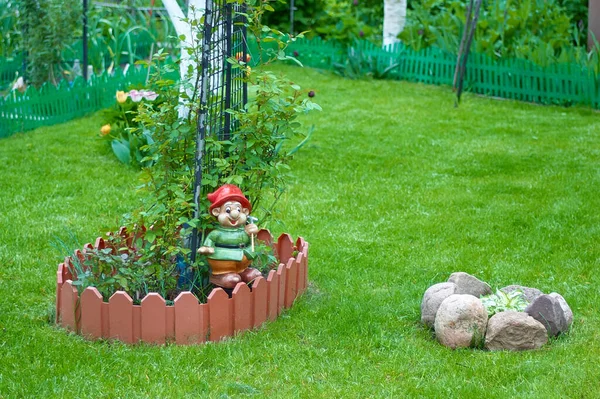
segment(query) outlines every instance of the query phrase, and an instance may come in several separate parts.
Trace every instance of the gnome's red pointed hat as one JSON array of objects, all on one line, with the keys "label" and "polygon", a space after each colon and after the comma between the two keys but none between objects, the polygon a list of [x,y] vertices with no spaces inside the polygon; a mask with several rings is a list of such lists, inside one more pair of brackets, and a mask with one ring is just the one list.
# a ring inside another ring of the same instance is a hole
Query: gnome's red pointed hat
[{"label": "gnome's red pointed hat", "polygon": [[208,200],[212,203],[209,209],[211,211],[229,201],[236,201],[240,203],[244,208],[248,208],[249,211],[251,211],[251,205],[248,199],[244,195],[240,189],[236,186],[231,184],[225,184],[217,189],[217,190],[207,195]]}]

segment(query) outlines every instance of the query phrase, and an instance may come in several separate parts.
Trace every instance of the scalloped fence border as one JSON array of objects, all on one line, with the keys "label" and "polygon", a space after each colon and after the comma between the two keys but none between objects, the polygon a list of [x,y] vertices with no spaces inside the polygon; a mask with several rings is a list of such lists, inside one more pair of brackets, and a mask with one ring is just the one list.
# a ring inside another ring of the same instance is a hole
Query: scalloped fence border
[{"label": "scalloped fence border", "polygon": [[[279,260],[287,259],[286,263],[280,263],[277,269],[271,270],[266,278],[260,277],[253,282],[251,290],[245,283],[240,283],[234,288],[231,299],[222,288],[215,288],[208,297],[207,303],[200,303],[190,291],[181,292],[174,301],[173,307],[166,305],[165,299],[157,293],[150,293],[141,301],[141,305],[134,305],[130,296],[125,291],[116,291],[106,303],[96,288],[88,286],[79,297],[76,287],[72,285],[73,276],[69,269],[73,258],[68,257],[58,266],[56,292],[56,324],[66,329],[77,333],[90,340],[103,339],[118,340],[130,344],[141,342],[160,344],[171,342],[182,345],[199,344],[209,341],[219,341],[276,319],[284,309],[290,308],[295,300],[306,290],[308,282],[308,244],[301,236],[294,242],[289,234],[283,233],[274,245],[275,253]],[[106,245],[103,238],[98,238],[93,246],[87,243],[82,251],[76,250],[74,256],[83,259],[87,250],[94,248],[101,249]],[[263,228],[256,237],[273,247],[273,240],[271,233]],[[297,250],[297,257],[292,255]]]}]

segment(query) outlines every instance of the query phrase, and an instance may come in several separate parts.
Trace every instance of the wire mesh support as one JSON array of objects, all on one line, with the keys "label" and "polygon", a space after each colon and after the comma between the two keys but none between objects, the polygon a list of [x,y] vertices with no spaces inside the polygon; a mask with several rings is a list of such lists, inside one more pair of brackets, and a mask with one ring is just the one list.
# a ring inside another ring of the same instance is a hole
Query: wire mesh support
[{"label": "wire mesh support", "polygon": [[[200,101],[198,111],[196,144],[194,196],[195,210],[194,218],[198,219],[202,216],[201,201],[202,190],[203,168],[214,154],[208,154],[205,150],[205,144],[207,136],[214,136],[221,140],[227,140],[236,128],[235,122],[228,110],[239,110],[244,108],[248,98],[247,85],[244,79],[244,70],[239,68],[234,70],[232,64],[226,60],[236,54],[242,54],[245,62],[247,53],[246,28],[244,23],[238,19],[246,10],[244,5],[230,3],[225,0],[208,0],[206,3],[201,62],[199,74],[199,95]],[[196,260],[196,252],[200,245],[201,238],[198,229],[194,227],[190,243],[191,254],[190,259],[193,264]]]}]

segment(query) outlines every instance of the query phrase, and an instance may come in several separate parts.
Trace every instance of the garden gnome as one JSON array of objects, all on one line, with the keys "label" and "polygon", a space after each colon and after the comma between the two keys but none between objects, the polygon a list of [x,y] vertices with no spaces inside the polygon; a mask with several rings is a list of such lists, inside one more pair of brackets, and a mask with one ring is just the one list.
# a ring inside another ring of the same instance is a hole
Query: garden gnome
[{"label": "garden gnome", "polygon": [[217,218],[219,226],[208,234],[202,246],[197,251],[207,256],[211,272],[210,282],[224,288],[233,288],[241,281],[247,283],[262,275],[257,269],[248,267],[255,256],[250,246],[252,236],[258,233],[258,228],[254,223],[246,224],[251,208],[251,204],[238,187],[227,183],[206,196],[211,203],[209,210],[211,214]]}]

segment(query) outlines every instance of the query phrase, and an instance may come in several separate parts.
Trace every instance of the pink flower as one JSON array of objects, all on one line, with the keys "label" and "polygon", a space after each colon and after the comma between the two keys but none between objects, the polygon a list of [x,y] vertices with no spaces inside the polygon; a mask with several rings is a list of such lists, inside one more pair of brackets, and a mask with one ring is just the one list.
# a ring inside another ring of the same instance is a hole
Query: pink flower
[{"label": "pink flower", "polygon": [[143,93],[137,90],[132,90],[128,93],[133,102],[140,102],[143,97]]},{"label": "pink flower", "polygon": [[128,93],[133,102],[138,102],[142,100],[142,98],[145,99],[149,101],[154,101],[158,96],[158,94],[153,91],[147,90],[132,90]]},{"label": "pink flower", "polygon": [[143,97],[144,98],[149,101],[154,101],[158,96],[158,94],[153,91],[147,90],[142,90],[141,93]]}]

